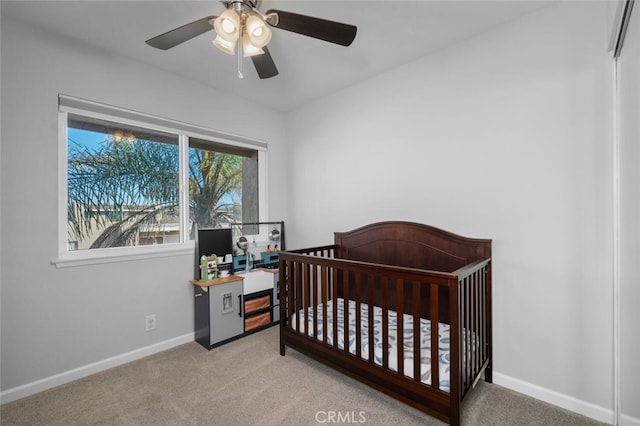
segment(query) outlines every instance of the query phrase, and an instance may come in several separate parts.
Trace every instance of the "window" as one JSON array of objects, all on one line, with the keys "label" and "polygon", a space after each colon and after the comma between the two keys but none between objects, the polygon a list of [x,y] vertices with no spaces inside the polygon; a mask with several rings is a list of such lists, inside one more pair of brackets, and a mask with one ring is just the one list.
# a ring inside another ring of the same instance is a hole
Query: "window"
[{"label": "window", "polygon": [[181,123],[60,95],[60,121],[65,173],[63,177],[65,208],[60,228],[64,233],[60,257],[67,258],[111,256],[116,248],[128,250],[133,255],[143,247],[149,252],[153,247],[186,248],[194,237],[196,228],[228,227],[231,223],[259,221],[263,200],[258,200],[264,174],[260,159],[264,156],[266,144]]},{"label": "window", "polygon": [[250,149],[244,149],[231,147],[196,138],[189,138],[189,208],[191,222],[197,224],[199,228],[210,228],[227,227],[229,223],[250,222],[258,222],[258,185],[258,164],[257,151]]},{"label": "window", "polygon": [[180,242],[179,233],[179,136],[144,128],[68,113],[67,124],[67,234],[69,250],[77,250],[159,244]]}]

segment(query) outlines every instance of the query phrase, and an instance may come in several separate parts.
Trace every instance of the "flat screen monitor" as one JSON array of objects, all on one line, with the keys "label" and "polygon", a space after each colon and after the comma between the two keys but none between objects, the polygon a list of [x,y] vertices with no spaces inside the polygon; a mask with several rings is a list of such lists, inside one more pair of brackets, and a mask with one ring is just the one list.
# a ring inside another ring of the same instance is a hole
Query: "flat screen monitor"
[{"label": "flat screen monitor", "polygon": [[223,257],[227,254],[231,254],[233,249],[232,236],[232,231],[229,227],[222,229],[199,229],[197,233],[197,238],[195,243],[197,255],[195,261],[196,265],[196,278],[199,278],[199,267],[200,257],[203,255],[210,256],[214,254],[219,257]]},{"label": "flat screen monitor", "polygon": [[197,241],[198,251],[198,257],[205,255],[209,256],[215,254],[220,257],[223,257],[227,254],[232,254],[232,231],[229,227],[225,229],[204,229],[198,230],[198,237]]}]

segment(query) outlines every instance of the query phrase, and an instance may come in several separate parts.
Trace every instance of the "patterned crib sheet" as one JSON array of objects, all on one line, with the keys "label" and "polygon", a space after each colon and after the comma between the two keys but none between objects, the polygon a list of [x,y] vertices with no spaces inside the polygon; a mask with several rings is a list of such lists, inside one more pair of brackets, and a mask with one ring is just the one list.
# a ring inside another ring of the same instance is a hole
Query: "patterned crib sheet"
[{"label": "patterned crib sheet", "polygon": [[[448,324],[439,323],[438,329],[439,339],[439,389],[448,393],[450,388],[450,336]],[[431,324],[429,320],[420,318],[420,380],[424,383],[431,385]],[[413,316],[403,313],[403,340],[404,374],[408,377],[414,378],[413,329]],[[397,312],[388,309],[388,366],[393,371],[398,371],[397,343]],[[378,365],[383,365],[382,352],[382,311],[380,307],[374,306],[373,312],[374,320],[373,340],[374,352],[374,362]],[[370,336],[368,326],[369,306],[361,303],[361,358],[369,359]],[[356,355],[356,306],[354,300],[349,300],[348,307],[349,311],[348,320],[349,350],[351,354]],[[337,298],[338,349],[344,350],[344,302],[343,298]],[[330,299],[327,304],[327,343],[333,346],[333,328],[334,324],[333,303]],[[317,340],[323,340],[323,334],[322,303],[317,306]],[[307,334],[313,337],[313,315],[314,307],[309,307],[308,312]],[[291,320],[291,326],[295,331],[297,324],[295,312]],[[299,314],[304,315],[302,309]]]}]

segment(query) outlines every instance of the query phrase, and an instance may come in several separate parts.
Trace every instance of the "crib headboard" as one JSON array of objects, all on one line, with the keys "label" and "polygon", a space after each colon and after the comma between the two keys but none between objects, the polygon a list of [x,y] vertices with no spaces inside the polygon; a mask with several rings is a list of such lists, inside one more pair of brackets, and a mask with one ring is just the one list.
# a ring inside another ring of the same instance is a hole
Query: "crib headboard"
[{"label": "crib headboard", "polygon": [[459,268],[475,261],[491,257],[491,239],[477,239],[464,237],[430,226],[411,222],[393,221],[375,223],[347,232],[337,232],[333,234],[337,246],[335,256],[339,258],[390,265],[446,272],[452,272]]}]

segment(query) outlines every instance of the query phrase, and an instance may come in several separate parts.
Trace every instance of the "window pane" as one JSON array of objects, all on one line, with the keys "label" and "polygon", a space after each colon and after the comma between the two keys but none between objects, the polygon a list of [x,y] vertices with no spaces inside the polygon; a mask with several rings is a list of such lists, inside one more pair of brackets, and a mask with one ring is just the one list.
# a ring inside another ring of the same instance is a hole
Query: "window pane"
[{"label": "window pane", "polygon": [[177,136],[154,130],[69,114],[67,127],[68,135],[68,250],[74,250],[173,243],[179,242],[179,153]]},{"label": "window pane", "polygon": [[199,139],[191,138],[189,144],[189,196],[190,218],[191,223],[201,229],[206,228],[226,227],[230,224],[245,221],[257,221],[258,204],[257,151],[244,148],[239,148]]}]

